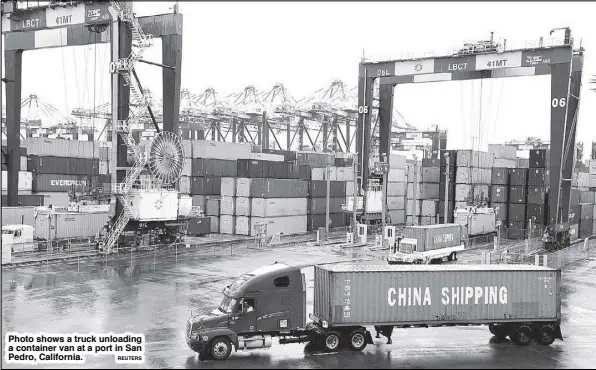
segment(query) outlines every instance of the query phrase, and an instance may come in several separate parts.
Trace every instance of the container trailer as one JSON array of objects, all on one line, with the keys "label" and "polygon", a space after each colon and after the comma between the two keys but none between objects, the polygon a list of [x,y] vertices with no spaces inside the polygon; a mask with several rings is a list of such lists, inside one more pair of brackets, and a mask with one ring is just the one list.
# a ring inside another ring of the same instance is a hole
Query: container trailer
[{"label": "container trailer", "polygon": [[560,328],[561,317],[560,271],[546,267],[527,265],[456,265],[434,266],[395,266],[360,263],[340,263],[314,266],[313,313],[308,315],[311,321],[307,322],[306,279],[300,268],[277,263],[243,274],[224,289],[221,305],[208,315],[192,315],[186,322],[185,338],[188,345],[202,359],[226,360],[232,351],[269,348],[273,345],[273,338],[278,337],[279,344],[308,343],[327,351],[335,351],[344,346],[359,352],[374,341],[367,327],[378,326],[382,329],[393,328],[486,325],[494,336],[501,338],[509,337],[516,345],[525,346],[534,341],[542,345],[550,345],[557,339],[563,340]]},{"label": "container trailer", "polygon": [[391,227],[387,229],[386,234],[387,239],[391,240],[387,262],[390,264],[429,264],[435,262],[440,262],[446,259],[450,261],[457,259],[457,253],[465,249],[466,234],[467,230],[464,226],[457,224],[440,224],[438,225],[412,226],[405,227],[402,235],[397,236],[397,238],[393,237],[395,231]]}]

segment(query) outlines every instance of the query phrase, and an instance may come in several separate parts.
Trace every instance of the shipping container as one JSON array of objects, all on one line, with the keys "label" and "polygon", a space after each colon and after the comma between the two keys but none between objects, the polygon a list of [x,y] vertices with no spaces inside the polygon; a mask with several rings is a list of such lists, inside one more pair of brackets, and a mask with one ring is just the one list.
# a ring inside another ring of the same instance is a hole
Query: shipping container
[{"label": "shipping container", "polygon": [[524,223],[527,221],[526,212],[526,206],[525,204],[521,204],[509,203],[508,212],[508,218],[510,222],[519,222]]},{"label": "shipping container", "polygon": [[448,216],[454,217],[453,216],[455,209],[455,202],[453,201],[446,202],[442,201],[439,201],[438,206],[438,213],[441,218],[444,216],[445,204],[449,205],[448,206]]},{"label": "shipping container", "polygon": [[570,224],[578,224],[581,218],[581,206],[578,204],[570,207],[569,220]]},{"label": "shipping container", "polygon": [[191,195],[221,195],[221,177],[192,177],[191,186]]},{"label": "shipping container", "polygon": [[491,207],[494,211],[496,215],[497,220],[506,221],[508,220],[508,205],[505,203],[491,203]]},{"label": "shipping container", "polygon": [[402,155],[396,154],[390,154],[389,156],[389,160],[390,168],[397,169],[406,169],[406,157]]},{"label": "shipping container", "polygon": [[520,166],[517,166],[517,160],[513,159],[506,159],[495,158],[492,162],[492,167],[503,168],[515,168]]},{"label": "shipping container", "polygon": [[458,150],[457,157],[457,167],[474,167],[488,169],[491,167],[492,161],[492,157],[486,152],[475,151],[469,150]]},{"label": "shipping container", "polygon": [[424,200],[420,201],[420,216],[429,217],[433,217],[437,215],[438,213],[438,200]]},{"label": "shipping container", "polygon": [[[406,207],[405,202],[406,198],[404,196],[394,197],[389,196],[385,199],[387,199],[387,210],[404,210]],[[435,202],[433,201],[423,201],[426,202]]]},{"label": "shipping container", "polygon": [[202,212],[206,212],[206,196],[202,195],[192,195],[192,205],[200,207],[200,208]]},{"label": "shipping container", "polygon": [[325,173],[327,169],[325,168],[313,168],[311,172],[311,180],[316,181],[321,181],[325,180]]},{"label": "shipping container", "polygon": [[211,231],[211,217],[194,217],[189,220],[187,234],[194,236],[201,236],[209,234]]},{"label": "shipping container", "polygon": [[210,232],[213,233],[218,233],[220,232],[219,225],[219,217],[217,216],[208,216],[210,220]]},{"label": "shipping container", "polygon": [[[17,191],[32,191],[33,183],[33,175],[31,172],[23,171],[19,171],[17,186],[18,184]],[[2,190],[7,192],[8,184],[8,171],[2,171]]]},{"label": "shipping container", "polygon": [[440,166],[440,159],[436,158],[426,158],[422,159],[422,167],[425,168],[439,168]]},{"label": "shipping container", "polygon": [[352,167],[353,165],[353,158],[340,158],[336,157],[335,160],[334,165],[338,167]]},{"label": "shipping container", "polygon": [[580,191],[579,196],[579,203],[589,203],[594,204],[595,202],[595,196],[594,191],[590,190],[586,191]]},{"label": "shipping container", "polygon": [[[326,214],[327,199],[323,197],[317,198],[308,198],[308,214]],[[329,213],[337,213],[342,212],[341,206],[345,203],[345,197],[329,197]]]},{"label": "shipping container", "polygon": [[[397,182],[389,182],[387,185],[387,197],[403,196],[401,197],[406,196],[407,192],[406,188],[406,184],[405,182],[401,183]],[[348,189],[348,185],[346,185],[346,195],[352,195],[353,197],[353,182],[350,182],[350,189]]]},{"label": "shipping container", "polygon": [[220,216],[219,217],[219,232],[222,234],[230,234],[230,235],[234,234],[235,228],[235,218],[237,217],[230,215],[222,215]]},{"label": "shipping container", "polygon": [[243,197],[236,197],[235,200],[235,214],[238,216],[250,216],[251,214],[251,198]]},{"label": "shipping container", "polygon": [[220,215],[235,215],[235,198],[230,196],[224,196],[222,195],[220,199]]},{"label": "shipping container", "polygon": [[507,203],[508,201],[508,188],[507,186],[499,185],[492,185],[491,188],[491,196],[490,198],[491,202],[498,203]]},{"label": "shipping container", "polygon": [[528,185],[535,186],[543,186],[550,187],[550,178],[548,169],[536,168],[530,168],[528,174]]},{"label": "shipping container", "polygon": [[528,186],[527,195],[527,203],[530,204],[544,205],[545,204],[546,196],[546,188],[543,186]]},{"label": "shipping container", "polygon": [[420,252],[450,247],[457,246],[462,244],[462,236],[463,230],[460,224],[445,224],[443,225],[417,226],[409,226],[404,228],[404,237],[409,238],[416,239],[417,243],[416,250]]},{"label": "shipping container", "polygon": [[455,202],[480,202],[489,200],[490,195],[489,188],[491,187],[488,185],[479,184],[471,185],[461,184],[457,184],[455,188]]},{"label": "shipping container", "polygon": [[[19,191],[17,197],[17,206],[21,207],[38,206],[46,206],[45,201],[45,197],[37,193],[33,194],[29,191]],[[1,202],[3,206],[8,206],[8,197],[4,191],[1,198]]]},{"label": "shipping container", "polygon": [[545,149],[531,149],[529,155],[529,168],[548,168],[547,163],[547,150]]},{"label": "shipping container", "polygon": [[[447,196],[449,201],[454,201],[455,199],[455,194],[456,184],[452,183],[448,185],[447,190]],[[446,184],[442,183],[439,188],[439,200],[444,201],[445,201],[445,185]]]},{"label": "shipping container", "polygon": [[184,176],[189,176],[189,177],[193,175],[192,168],[192,159],[187,157],[188,158],[184,158],[183,166],[182,168],[181,175]]},{"label": "shipping container", "polygon": [[233,177],[237,176],[237,160],[231,160],[208,158],[196,158],[192,160],[192,172],[193,176],[218,177]]},{"label": "shipping container", "polygon": [[251,151],[251,145],[247,143],[230,143],[207,140],[194,140],[192,143],[192,154],[193,158],[210,158],[228,160],[250,159]]},{"label": "shipping container", "polygon": [[70,201],[70,195],[66,192],[49,192],[47,193],[37,193],[34,195],[43,197],[43,205],[49,207],[49,206],[58,207],[65,207],[69,205]]},{"label": "shipping container", "polygon": [[[450,166],[449,170],[448,179],[450,184],[453,185],[456,183],[456,171],[455,167],[451,168]],[[440,183],[444,185],[447,179],[447,168],[445,167],[441,167],[440,172]]]},{"label": "shipping container", "polygon": [[[388,182],[392,182],[405,183],[407,182],[407,174],[405,169],[390,169],[387,175]],[[430,173],[426,175],[430,180],[434,174]],[[420,174],[420,175],[422,179],[422,174]],[[352,180],[351,178],[350,181]],[[427,181],[430,182],[432,181]]]},{"label": "shipping container", "polygon": [[95,146],[93,141],[78,141],[62,139],[36,138],[28,138],[24,141],[27,148],[27,153],[40,156],[51,156],[77,158],[97,158],[99,155],[99,147]]},{"label": "shipping container", "polygon": [[285,159],[283,155],[267,153],[251,153],[250,155],[250,159],[266,161],[273,162],[283,162]]},{"label": "shipping container", "polygon": [[492,168],[491,177],[491,184],[494,185],[509,185],[509,169],[507,168]]},{"label": "shipping container", "polygon": [[[390,323],[394,325],[412,323],[437,323],[441,321],[452,323],[490,323],[508,318],[512,321],[530,321],[538,318],[555,321],[560,320],[560,271],[546,267],[527,265],[442,265],[436,266],[345,263],[315,266],[315,276],[313,311],[314,315],[332,325],[370,325]],[[345,307],[345,293],[349,285],[350,301],[349,311]],[[528,280],[545,283],[527,284]],[[529,296],[534,304],[527,304]]]},{"label": "shipping container", "polygon": [[251,234],[252,236],[256,235],[255,225],[266,225],[266,235],[272,235],[276,233],[279,233],[287,235],[305,233],[307,230],[307,215],[295,216],[271,217],[266,218],[256,217],[251,217]]},{"label": "shipping container", "polygon": [[462,209],[455,211],[455,222],[463,226],[467,231],[467,235],[470,237],[482,235],[491,234],[496,231],[496,216],[493,210],[488,209],[484,212],[479,212],[473,213],[464,209]]},{"label": "shipping container", "polygon": [[503,145],[497,144],[489,144],[488,151],[492,158],[504,159],[515,160],[516,158],[517,148],[514,146]]},{"label": "shipping container", "polygon": [[101,230],[111,217],[108,212],[98,213],[38,212],[35,218],[35,232],[36,238],[44,240],[51,240],[73,238],[85,238],[96,237]]},{"label": "shipping container", "polygon": [[[394,225],[401,225],[405,224],[406,220],[406,211],[404,210],[388,210],[387,214],[389,218],[389,224]],[[349,225],[349,222],[346,224]]]},{"label": "shipping container", "polygon": [[458,167],[456,170],[456,184],[491,184],[491,170],[489,169],[470,167]]},{"label": "shipping container", "polygon": [[[310,183],[308,196],[313,198],[320,197],[326,197],[327,191],[327,181],[311,181]],[[340,197],[344,197],[346,194],[346,183],[337,181],[329,181],[329,192],[331,196]]]},{"label": "shipping container", "polygon": [[80,175],[50,174],[38,174],[33,178],[32,187],[33,192],[69,192],[73,190],[78,191],[82,191],[91,189],[92,184],[91,182],[92,178],[88,176]]},{"label": "shipping container", "polygon": [[35,226],[35,206],[26,206],[10,207],[6,206],[5,199],[3,199],[1,210],[1,226],[12,225],[17,225],[21,224],[26,225]]},{"label": "shipping container", "polygon": [[588,173],[580,172],[575,172],[573,173],[576,174],[577,181],[576,179],[577,185],[577,187],[582,188],[589,188],[590,184],[590,176]]},{"label": "shipping container", "polygon": [[179,189],[180,193],[185,194],[191,194],[191,177],[185,176],[181,176],[179,179]]},{"label": "shipping container", "polygon": [[142,222],[151,221],[167,221],[177,219],[178,213],[178,191],[158,190],[145,190],[141,191],[131,190],[129,194],[133,207],[131,207],[131,219]]},{"label": "shipping container", "polygon": [[576,188],[572,188],[570,194],[570,204],[571,206],[578,205],[580,202],[580,190]]},{"label": "shipping container", "polygon": [[[354,179],[354,171],[352,167],[337,167],[336,172],[336,180],[339,181],[353,181]],[[401,171],[402,181],[405,182],[405,170],[399,170]],[[391,169],[389,172],[391,173]]]},{"label": "shipping container", "polygon": [[572,224],[574,225],[570,225],[570,229],[569,233],[570,235],[570,240],[573,241],[577,240],[579,236],[579,224]]},{"label": "shipping container", "polygon": [[237,161],[237,176],[247,178],[254,178],[267,177],[267,172],[264,168],[264,161],[247,159],[242,159]]},{"label": "shipping container", "polygon": [[250,197],[251,195],[251,189],[252,179],[250,178],[245,178],[237,177],[236,180],[235,190],[236,194],[234,194],[238,197]]},{"label": "shipping container", "polygon": [[593,235],[593,220],[581,220],[579,224],[579,238],[585,238]]},{"label": "shipping container", "polygon": [[454,168],[456,167],[457,159],[457,151],[455,150],[440,150],[440,166],[442,167],[446,167],[447,165],[447,156],[449,159],[449,166],[450,168]]},{"label": "shipping container", "polygon": [[523,221],[509,221],[507,231],[507,238],[517,240],[524,239],[526,236],[525,222]]},{"label": "shipping container", "polygon": [[[308,196],[309,182],[304,180],[288,179],[252,179],[250,187],[250,197],[257,198],[302,198]],[[316,184],[320,182],[312,182]],[[345,183],[341,183],[345,187]],[[326,184],[326,182],[322,182],[321,183]],[[336,182],[332,182],[333,185]]]},{"label": "shipping container", "polygon": [[411,199],[419,199],[423,200],[428,199],[439,199],[439,184],[434,184],[416,183],[408,186],[407,191],[407,197]]},{"label": "shipping container", "polygon": [[234,233],[237,235],[243,235],[247,236],[250,235],[250,217],[246,216],[236,216],[235,219],[235,228]]},{"label": "shipping container", "polygon": [[296,151],[286,150],[266,149],[262,149],[262,153],[267,153],[280,155],[284,156],[283,161],[290,162],[294,162],[296,159]]},{"label": "shipping container", "polygon": [[[251,216],[256,217],[276,217],[283,216],[306,215],[308,211],[309,198],[251,198]],[[343,203],[346,199],[340,198]],[[325,208],[323,208],[323,213],[325,213]]]},{"label": "shipping container", "polygon": [[527,210],[527,216],[528,220],[532,219],[536,223],[541,224],[545,224],[546,220],[546,210],[544,205],[534,204],[528,204],[526,208]]},{"label": "shipping container", "polygon": [[580,222],[584,220],[593,220],[594,204],[592,203],[581,203],[579,204],[580,212]]},{"label": "shipping container", "polygon": [[438,167],[430,167],[426,168],[424,166],[421,170],[422,176],[422,181],[425,183],[439,183],[440,180],[439,169]]},{"label": "shipping container", "polygon": [[209,216],[220,216],[220,200],[222,200],[218,197],[210,197],[212,198],[207,198],[206,201],[205,214]]},{"label": "shipping container", "polygon": [[525,186],[510,186],[509,189],[509,203],[525,204],[527,200],[527,190]]},{"label": "shipping container", "polygon": [[296,154],[296,161],[298,165],[308,165],[312,167],[325,167],[329,163],[335,163],[335,157],[334,153],[326,152],[328,153],[313,152],[297,151]]},{"label": "shipping container", "polygon": [[232,177],[225,177],[221,179],[221,195],[224,196],[235,197],[236,195],[236,179]]},{"label": "shipping container", "polygon": [[[316,214],[312,215],[307,215],[307,231],[316,231],[320,227],[325,227],[325,220],[326,214]],[[346,226],[346,221],[347,221],[345,213],[330,213],[329,218],[331,221],[329,227],[333,228]]]},{"label": "shipping container", "polygon": [[421,183],[422,181],[422,168],[420,165],[412,164],[407,164],[407,182],[410,183]]},{"label": "shipping container", "polygon": [[184,151],[184,158],[193,158],[192,153],[192,140],[182,140],[182,144]]}]

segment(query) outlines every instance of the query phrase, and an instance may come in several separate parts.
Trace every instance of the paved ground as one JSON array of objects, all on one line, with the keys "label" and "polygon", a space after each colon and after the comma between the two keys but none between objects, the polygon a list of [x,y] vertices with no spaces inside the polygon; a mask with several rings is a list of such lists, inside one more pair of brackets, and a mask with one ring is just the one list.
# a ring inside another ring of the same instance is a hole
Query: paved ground
[{"label": "paved ground", "polygon": [[[382,339],[362,352],[343,352],[339,354],[324,354],[311,351],[300,344],[280,346],[275,343],[272,349],[233,353],[229,360],[223,363],[199,361],[197,357],[187,346],[184,339],[185,322],[190,310],[203,311],[218,305],[221,299],[220,292],[230,279],[248,270],[277,261],[298,264],[331,262],[351,258],[372,258],[370,253],[354,250],[340,254],[331,248],[294,247],[271,251],[245,250],[232,256],[225,252],[207,251],[202,253],[179,251],[178,256],[158,254],[154,258],[153,254],[131,260],[125,256],[118,260],[70,262],[65,264],[2,269],[2,310],[3,368],[18,367],[4,363],[4,338],[7,331],[30,332],[143,332],[148,342],[146,349],[147,363],[142,367],[189,368],[330,368],[446,367],[471,368],[503,367],[510,368],[541,368],[550,367],[587,368],[593,366],[593,352],[596,347],[596,253],[592,252],[588,258],[571,266],[563,274],[563,327],[564,342],[557,341],[550,347],[531,346],[522,349],[508,342],[495,343],[486,327],[414,329],[395,329],[393,336],[394,345],[386,345]],[[87,366],[94,368],[110,368],[115,366],[112,356],[88,358]],[[480,252],[460,255],[460,263],[476,263]],[[305,268],[308,282],[312,286],[312,268]],[[312,304],[311,289],[306,299]]]}]

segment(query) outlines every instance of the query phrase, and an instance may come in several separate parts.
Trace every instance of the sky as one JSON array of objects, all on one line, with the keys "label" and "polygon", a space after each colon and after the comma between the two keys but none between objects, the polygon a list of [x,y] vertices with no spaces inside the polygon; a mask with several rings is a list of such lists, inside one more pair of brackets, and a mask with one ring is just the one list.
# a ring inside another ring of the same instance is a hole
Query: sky
[{"label": "sky", "polygon": [[[578,139],[587,145],[596,140],[596,92],[590,91],[588,81],[596,72],[596,2],[482,2],[409,3],[405,2],[278,2],[180,2],[180,11],[184,17],[182,87],[198,95],[210,86],[217,90],[220,97],[241,91],[249,84],[266,91],[281,81],[295,98],[308,96],[339,78],[352,87],[357,85],[359,63],[363,54],[373,59],[396,59],[407,53],[437,52],[454,49],[469,40],[485,40],[495,31],[495,39],[507,38],[507,44],[523,47],[528,40],[548,39],[551,28],[570,26],[577,46],[580,42],[585,49],[583,83],[578,121]],[[523,140],[529,136],[550,140],[550,76],[401,85],[396,88],[394,106],[410,124],[422,129],[435,125],[448,131],[448,149],[471,148],[472,143],[482,148],[491,143],[502,143],[509,140]],[[69,112],[76,107],[90,107],[109,101],[109,53],[107,44],[72,48],[48,49],[26,52],[23,58],[23,96],[35,94],[62,112]],[[157,99],[161,98],[161,72],[158,66],[140,65],[137,70],[143,86],[154,91]],[[167,13],[174,2],[134,2],[137,16]],[[162,62],[159,40],[143,57],[148,60]]]}]

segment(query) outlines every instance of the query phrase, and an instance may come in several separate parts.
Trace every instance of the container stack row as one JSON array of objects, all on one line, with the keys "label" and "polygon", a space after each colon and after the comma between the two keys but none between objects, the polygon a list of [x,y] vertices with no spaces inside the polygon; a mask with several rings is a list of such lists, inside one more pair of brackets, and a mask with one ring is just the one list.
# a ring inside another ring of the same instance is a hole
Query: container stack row
[{"label": "container stack row", "polygon": [[472,205],[481,206],[488,205],[489,195],[489,189],[491,182],[491,165],[492,159],[489,153],[485,152],[469,150],[457,150],[456,174],[455,181],[456,182],[455,193],[455,208],[457,209]]},{"label": "container stack row", "polygon": [[[456,150],[442,150],[440,156],[440,171],[439,194],[439,217],[440,223],[453,223],[454,221],[455,202],[456,174],[457,152]],[[447,219],[445,219],[444,212],[446,206],[448,209]]]},{"label": "container stack row", "polygon": [[439,193],[440,171],[440,161],[437,159],[424,159],[420,162],[414,162],[408,163],[407,170],[408,183],[407,190],[406,221],[406,225],[432,225],[437,223],[437,216],[439,212]]},{"label": "container stack row", "polygon": [[390,219],[390,223],[394,225],[402,225],[406,223],[406,206],[407,184],[407,174],[406,157],[401,155],[393,154],[389,157],[390,168],[387,177],[388,181],[387,186],[387,213]]}]

